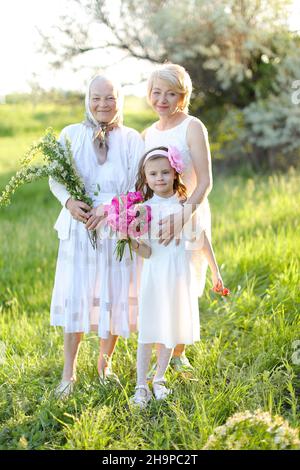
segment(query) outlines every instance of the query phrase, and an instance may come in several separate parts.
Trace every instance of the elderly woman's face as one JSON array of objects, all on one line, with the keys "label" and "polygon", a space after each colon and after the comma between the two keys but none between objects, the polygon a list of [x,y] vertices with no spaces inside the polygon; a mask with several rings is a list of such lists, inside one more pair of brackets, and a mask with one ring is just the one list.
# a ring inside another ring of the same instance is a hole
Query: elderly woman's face
[{"label": "elderly woman's face", "polygon": [[117,95],[112,84],[108,81],[102,79],[96,80],[91,84],[90,91],[90,96],[89,101],[90,109],[94,117],[98,122],[102,122],[109,123],[114,119],[118,111],[117,104]]},{"label": "elderly woman's face", "polygon": [[160,79],[156,79],[153,84],[153,86],[150,97],[151,107],[161,116],[168,116],[173,114],[177,112],[182,102],[182,95],[174,91],[171,86],[168,82]]}]

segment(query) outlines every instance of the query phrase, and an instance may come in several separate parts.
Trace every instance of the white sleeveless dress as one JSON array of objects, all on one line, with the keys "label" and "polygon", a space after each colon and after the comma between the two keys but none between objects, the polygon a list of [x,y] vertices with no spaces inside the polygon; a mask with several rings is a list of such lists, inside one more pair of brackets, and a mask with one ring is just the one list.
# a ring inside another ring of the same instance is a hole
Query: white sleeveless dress
[{"label": "white sleeveless dress", "polygon": [[183,237],[177,247],[174,240],[166,247],[159,243],[155,235],[158,231],[158,222],[160,218],[176,212],[182,210],[182,206],[178,201],[178,197],[175,195],[169,198],[163,198],[156,195],[144,203],[152,208],[151,235],[149,242],[152,252],[148,259],[144,259],[141,277],[141,282],[139,294],[139,331],[138,342],[143,343],[162,343],[168,348],[173,348],[178,344],[192,344],[200,339],[200,328],[198,304],[197,276],[187,248],[187,243]]},{"label": "white sleeveless dress", "polygon": [[[55,279],[50,312],[51,325],[64,327],[66,333],[97,331],[101,338],[107,338],[110,334],[128,337],[131,331],[135,331],[137,326],[137,265],[135,253],[132,262],[127,249],[121,262],[117,261],[115,255],[116,239],[98,238],[97,250],[94,250],[88,238],[87,231],[83,223],[72,218],[68,239],[60,239]],[[76,167],[83,181],[88,194],[93,200],[94,208],[104,202],[110,202],[115,195],[134,190],[138,164],[144,150],[144,143],[137,131],[124,126],[114,129],[109,135],[109,147],[106,163],[99,165],[92,144],[92,130],[80,123],[65,127],[61,134],[60,140],[63,145],[66,136],[70,139]]]},{"label": "white sleeveless dress", "polygon": [[[193,116],[187,116],[185,120],[180,124],[170,129],[162,131],[157,129],[155,123],[147,129],[145,136],[145,152],[155,147],[172,145],[178,148],[182,156],[184,164],[184,170],[182,176],[182,180],[187,188],[188,196],[195,190],[197,183],[197,179],[187,142],[187,128],[191,121],[195,119]],[[211,239],[211,214],[207,197],[198,207],[193,217],[193,223],[196,230],[199,243],[195,242],[189,245],[189,255],[194,266],[195,274],[197,277],[197,286],[198,296],[201,297],[205,286],[207,267],[208,265],[206,259],[201,251],[202,245],[202,238],[200,235],[204,229],[209,240]]]}]

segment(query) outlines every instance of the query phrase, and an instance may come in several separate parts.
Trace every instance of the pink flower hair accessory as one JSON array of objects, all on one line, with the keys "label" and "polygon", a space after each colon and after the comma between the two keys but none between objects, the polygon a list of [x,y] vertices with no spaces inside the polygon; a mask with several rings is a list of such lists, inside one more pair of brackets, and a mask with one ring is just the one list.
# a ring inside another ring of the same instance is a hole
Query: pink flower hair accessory
[{"label": "pink flower hair accessory", "polygon": [[157,157],[167,157],[172,168],[173,168],[180,174],[182,173],[184,169],[184,165],[182,157],[180,151],[174,146],[168,146],[167,151],[160,149],[154,149],[149,152],[146,157],[144,161],[143,166],[145,166],[146,162],[152,157],[156,156]]},{"label": "pink flower hair accessory", "polygon": [[171,167],[173,167],[180,175],[183,171],[184,167],[184,165],[181,154],[177,148],[178,147],[172,146],[168,146],[168,157]]}]

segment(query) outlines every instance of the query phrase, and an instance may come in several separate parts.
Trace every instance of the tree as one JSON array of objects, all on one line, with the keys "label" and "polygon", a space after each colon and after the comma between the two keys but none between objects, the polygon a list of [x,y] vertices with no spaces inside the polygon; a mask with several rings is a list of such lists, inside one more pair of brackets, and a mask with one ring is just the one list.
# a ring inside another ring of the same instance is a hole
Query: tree
[{"label": "tree", "polygon": [[251,144],[251,158],[254,166],[259,168],[263,161],[266,166],[272,170],[278,167],[286,167],[288,162],[294,165],[300,156],[300,108],[299,103],[293,101],[292,97],[293,93],[293,85],[300,76],[300,58],[296,50],[290,50],[278,65],[278,71],[273,83],[270,83],[270,92],[266,98],[260,98],[243,109],[243,113],[245,121],[245,127],[243,135],[243,139]]},{"label": "tree", "polygon": [[[167,60],[183,65],[190,73],[194,85],[193,110],[196,114],[208,110],[218,110],[212,113],[214,123],[223,119],[231,108],[240,109],[243,115],[247,138],[260,149],[264,149],[268,140],[271,149],[274,129],[281,126],[286,127],[292,104],[288,99],[291,78],[300,78],[300,68],[297,59],[294,63],[296,71],[286,66],[285,57],[299,47],[299,36],[288,31],[288,6],[291,0],[214,0],[210,2],[206,0],[147,0],[125,0],[112,2],[108,0],[71,0],[73,5],[85,12],[87,18],[79,24],[70,17],[62,19],[60,27],[59,49],[45,36],[44,45],[54,54],[56,65],[92,51],[118,49],[122,58],[129,56],[155,63],[161,63]],[[269,118],[269,131],[265,126],[265,133],[269,135],[269,140],[258,136],[255,130],[258,116],[264,116],[263,109],[273,117],[272,124]],[[285,118],[279,118],[279,112],[284,102]],[[274,139],[274,152],[278,151],[280,147],[278,140]],[[99,34],[93,35],[96,26]]]},{"label": "tree", "polygon": [[[167,60],[181,64],[186,67],[192,77],[196,95],[214,97],[219,103],[222,98],[225,102],[229,100],[238,107],[243,107],[253,99],[255,94],[253,84],[266,75],[272,75],[280,44],[276,38],[286,31],[287,13],[287,0],[215,0],[211,2],[204,0],[147,0],[125,0],[112,2],[108,0],[71,0],[72,5],[82,9],[86,16],[84,21],[79,23],[69,16],[62,18],[62,24],[58,26],[60,34],[58,39],[60,46],[55,48],[52,38],[44,37],[44,44],[48,50],[55,54],[55,63],[58,67],[62,62],[92,51],[113,48],[122,51],[123,57],[130,56],[155,63],[161,63]],[[93,36],[96,24],[101,34]]]}]

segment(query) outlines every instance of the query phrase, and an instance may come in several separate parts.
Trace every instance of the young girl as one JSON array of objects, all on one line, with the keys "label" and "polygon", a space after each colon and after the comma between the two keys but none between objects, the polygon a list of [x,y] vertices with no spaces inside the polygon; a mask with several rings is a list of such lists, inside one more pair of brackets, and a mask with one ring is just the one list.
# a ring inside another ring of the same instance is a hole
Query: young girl
[{"label": "young girl", "polygon": [[153,391],[156,399],[160,400],[166,398],[171,391],[165,386],[165,373],[171,357],[173,349],[177,344],[192,344],[200,339],[200,326],[199,322],[197,278],[191,260],[191,253],[194,249],[201,250],[207,259],[212,273],[213,289],[222,294],[224,287],[214,254],[213,249],[204,231],[199,227],[191,231],[185,230],[180,240],[173,240],[167,247],[159,243],[159,219],[183,210],[183,202],[186,198],[186,189],[181,180],[180,175],[183,170],[183,162],[177,149],[173,147],[157,147],[147,152],[140,162],[136,189],[143,193],[147,205],[151,207],[152,214],[151,231],[147,238],[143,237],[132,241],[132,247],[137,253],[145,258],[142,271],[139,299],[139,329],[137,359],[137,384],[135,394],[131,399],[132,403],[141,407],[145,407],[151,398],[152,394],[147,384],[147,374],[150,362],[153,344],[157,344],[157,368],[153,381]]}]

